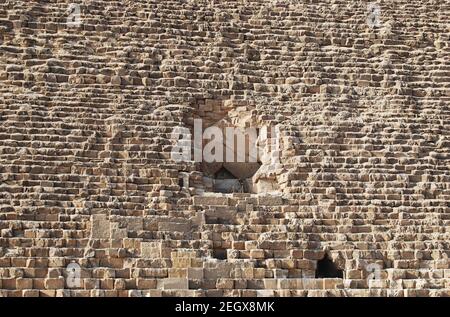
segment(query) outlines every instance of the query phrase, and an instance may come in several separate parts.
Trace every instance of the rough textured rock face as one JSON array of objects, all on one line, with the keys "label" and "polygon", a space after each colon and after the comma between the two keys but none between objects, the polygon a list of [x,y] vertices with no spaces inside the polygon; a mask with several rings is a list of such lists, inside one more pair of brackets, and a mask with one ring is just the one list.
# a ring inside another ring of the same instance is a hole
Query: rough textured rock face
[{"label": "rough textured rock face", "polygon": [[[448,1],[384,0],[372,12],[367,1],[259,1],[82,1],[78,7],[66,1],[3,1],[0,6],[0,296],[450,296],[449,242],[450,238],[450,145]],[[280,125],[280,160],[271,170],[263,165],[251,179],[257,189],[252,193],[213,193],[205,180],[206,167],[196,161],[178,162],[171,158],[173,128],[191,129],[195,117],[211,123],[227,118],[234,122]]]}]

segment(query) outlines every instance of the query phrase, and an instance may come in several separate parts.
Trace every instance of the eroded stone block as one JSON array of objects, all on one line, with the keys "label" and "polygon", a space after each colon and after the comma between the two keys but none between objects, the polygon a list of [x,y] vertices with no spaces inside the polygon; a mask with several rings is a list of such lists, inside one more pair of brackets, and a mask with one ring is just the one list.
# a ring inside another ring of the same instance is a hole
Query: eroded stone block
[{"label": "eroded stone block", "polygon": [[99,239],[109,239],[110,237],[110,223],[108,219],[107,215],[101,214],[96,214],[91,216],[91,222],[92,226],[91,233],[92,238]]},{"label": "eroded stone block", "polygon": [[161,242],[141,242],[141,257],[144,258],[152,258],[157,259],[162,257],[161,248],[162,250]]}]

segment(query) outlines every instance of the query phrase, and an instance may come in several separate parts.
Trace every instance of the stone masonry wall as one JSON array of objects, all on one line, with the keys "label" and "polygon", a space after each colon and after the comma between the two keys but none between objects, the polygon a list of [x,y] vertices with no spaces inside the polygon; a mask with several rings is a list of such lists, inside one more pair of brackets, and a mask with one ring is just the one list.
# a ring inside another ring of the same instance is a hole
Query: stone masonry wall
[{"label": "stone masonry wall", "polygon": [[[371,2],[351,0],[222,0],[56,1],[2,0],[0,10],[0,296],[450,296],[450,78],[448,21],[450,2],[430,0],[378,0],[378,15],[368,10]],[[278,189],[273,192],[221,194],[206,192],[201,164],[171,160],[173,127],[190,127],[194,117],[214,117],[243,106],[257,122],[279,124],[282,132],[280,159],[274,170],[262,170],[257,176],[271,181]],[[325,258],[341,275],[319,272]],[[180,186],[180,178],[186,179],[187,187]]]}]

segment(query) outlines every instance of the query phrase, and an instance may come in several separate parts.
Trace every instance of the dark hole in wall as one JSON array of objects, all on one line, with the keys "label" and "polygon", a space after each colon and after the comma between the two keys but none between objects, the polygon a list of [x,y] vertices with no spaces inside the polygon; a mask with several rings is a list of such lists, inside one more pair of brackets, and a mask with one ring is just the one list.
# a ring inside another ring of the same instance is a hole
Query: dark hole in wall
[{"label": "dark hole in wall", "polygon": [[316,278],[343,278],[343,270],[339,269],[335,263],[330,259],[329,260],[328,254],[325,254],[324,258],[318,261],[316,270],[315,275]]},{"label": "dark hole in wall", "polygon": [[226,249],[221,248],[217,248],[213,250],[213,257],[220,260],[226,260],[227,258],[227,253]]}]

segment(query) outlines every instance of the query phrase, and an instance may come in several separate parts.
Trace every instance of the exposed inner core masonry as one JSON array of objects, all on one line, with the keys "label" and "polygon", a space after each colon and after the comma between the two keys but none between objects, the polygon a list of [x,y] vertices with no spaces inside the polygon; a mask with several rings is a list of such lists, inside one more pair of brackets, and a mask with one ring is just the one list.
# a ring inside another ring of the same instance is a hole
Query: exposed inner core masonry
[{"label": "exposed inner core masonry", "polygon": [[[411,0],[356,1],[350,0],[247,0],[210,0],[56,1],[0,0],[0,297],[172,297],[178,303],[169,310],[205,313],[215,311],[267,311],[278,308],[259,297],[450,297],[450,150],[449,1]],[[234,298],[216,305],[199,298]]]}]

